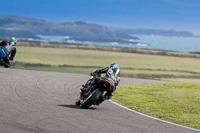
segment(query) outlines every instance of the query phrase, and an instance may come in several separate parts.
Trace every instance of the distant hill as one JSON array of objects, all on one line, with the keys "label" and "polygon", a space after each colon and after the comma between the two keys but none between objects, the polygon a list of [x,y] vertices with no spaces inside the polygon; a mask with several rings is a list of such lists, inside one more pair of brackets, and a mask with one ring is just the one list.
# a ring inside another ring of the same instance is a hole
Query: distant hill
[{"label": "distant hill", "polygon": [[50,22],[42,20],[31,18],[15,16],[5,15],[0,15],[0,38],[8,38],[12,36],[23,39],[30,39],[28,38],[39,39],[40,37],[36,35],[50,35],[69,36],[69,40],[83,41],[102,42],[109,42],[128,43],[137,44],[139,39],[139,38],[130,35],[130,34],[149,35],[173,36],[190,37],[196,37],[192,32],[184,31],[167,30],[145,29],[139,29],[117,28],[110,28],[108,27],[95,24],[91,24],[83,22],[68,22],[60,23]]},{"label": "distant hill", "polygon": [[110,29],[110,28],[103,26],[95,24],[90,24],[82,22],[69,22],[61,23],[47,22],[47,21],[30,18],[14,16],[4,15],[0,15],[0,38],[10,37],[11,36],[15,36],[19,38],[23,38],[25,39],[32,38],[36,39],[39,38],[35,35],[52,35],[69,36],[70,38],[71,39],[79,41],[84,41],[105,42],[112,42],[133,43],[135,42],[129,42],[125,40],[132,39],[139,39],[136,37],[132,37],[125,33],[121,33]]}]

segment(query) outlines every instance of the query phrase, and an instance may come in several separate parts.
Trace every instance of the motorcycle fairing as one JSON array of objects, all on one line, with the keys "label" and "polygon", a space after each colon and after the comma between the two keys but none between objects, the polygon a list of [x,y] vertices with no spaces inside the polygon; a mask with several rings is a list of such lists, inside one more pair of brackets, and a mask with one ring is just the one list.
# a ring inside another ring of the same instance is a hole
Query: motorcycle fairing
[{"label": "motorcycle fairing", "polygon": [[108,81],[103,79],[100,79],[97,84],[97,85],[101,85],[101,84],[105,87],[107,92],[113,89],[112,88],[112,87]]}]

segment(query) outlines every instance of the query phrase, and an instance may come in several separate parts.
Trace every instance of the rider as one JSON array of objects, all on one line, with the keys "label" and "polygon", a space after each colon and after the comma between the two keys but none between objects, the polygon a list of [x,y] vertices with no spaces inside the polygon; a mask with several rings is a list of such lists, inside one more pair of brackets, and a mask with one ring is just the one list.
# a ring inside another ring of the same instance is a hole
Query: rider
[{"label": "rider", "polygon": [[[111,84],[112,88],[112,90],[106,93],[104,98],[108,100],[109,99],[112,97],[114,91],[116,90],[116,85],[117,87],[120,81],[120,70],[117,64],[114,63],[112,64],[108,67],[98,70],[97,70],[94,72],[90,74],[92,75],[105,73],[105,76],[104,77],[100,77],[106,80]],[[96,78],[94,82],[95,85],[98,81],[99,81],[99,78]],[[94,84],[93,88],[94,87],[96,87]],[[99,103],[103,102],[103,98],[102,101]]]},{"label": "rider", "polygon": [[10,68],[11,63],[10,65],[10,61],[13,61],[14,59],[14,57],[16,53],[16,47],[15,47],[17,43],[17,39],[15,37],[11,37],[9,41],[2,41],[0,44],[0,60],[1,64],[3,62],[4,67],[8,68],[9,66]]}]

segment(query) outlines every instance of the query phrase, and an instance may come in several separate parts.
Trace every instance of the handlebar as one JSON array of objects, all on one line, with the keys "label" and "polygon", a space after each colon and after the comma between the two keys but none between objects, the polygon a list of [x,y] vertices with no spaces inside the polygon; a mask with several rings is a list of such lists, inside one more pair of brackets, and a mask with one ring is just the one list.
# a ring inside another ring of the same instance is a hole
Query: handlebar
[{"label": "handlebar", "polygon": [[98,77],[101,77],[101,74],[96,73],[98,72],[96,72],[90,73],[90,76],[93,76],[94,79]]},{"label": "handlebar", "polygon": [[90,72],[90,76],[92,76],[96,77],[97,75],[97,73],[95,72],[91,73]]}]

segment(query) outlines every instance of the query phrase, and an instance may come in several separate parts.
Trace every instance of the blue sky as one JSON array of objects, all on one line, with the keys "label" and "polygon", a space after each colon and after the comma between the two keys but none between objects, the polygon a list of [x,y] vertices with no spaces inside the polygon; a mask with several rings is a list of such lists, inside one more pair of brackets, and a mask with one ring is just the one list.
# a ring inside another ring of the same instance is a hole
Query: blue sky
[{"label": "blue sky", "polygon": [[140,28],[145,28],[168,29],[183,30],[192,31],[196,33],[200,34],[200,0],[1,0],[0,15],[11,15],[22,16],[56,22],[81,21],[92,23],[101,24],[107,26],[121,27]]}]

